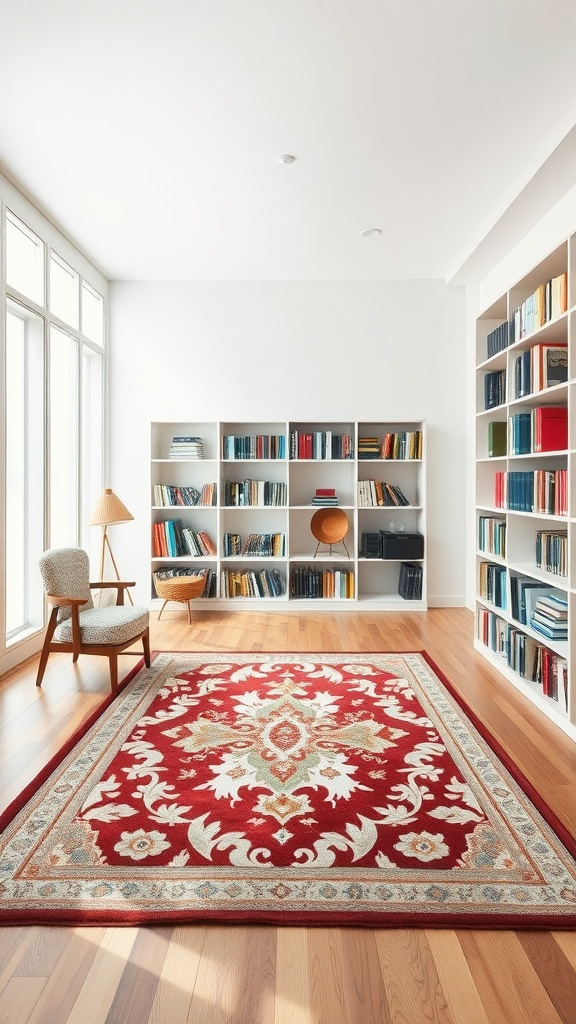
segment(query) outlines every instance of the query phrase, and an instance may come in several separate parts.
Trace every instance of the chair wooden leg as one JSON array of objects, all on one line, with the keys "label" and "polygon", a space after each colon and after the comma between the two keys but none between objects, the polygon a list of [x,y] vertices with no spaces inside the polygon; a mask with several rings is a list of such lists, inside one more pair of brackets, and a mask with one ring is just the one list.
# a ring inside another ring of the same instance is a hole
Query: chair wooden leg
[{"label": "chair wooden leg", "polygon": [[111,691],[114,696],[118,693],[118,657],[117,653],[109,655],[110,675]]},{"label": "chair wooden leg", "polygon": [[149,629],[147,629],[142,638],[143,647],[145,663],[146,667],[150,667],[151,662],[150,655],[149,633]]},{"label": "chair wooden leg", "polygon": [[40,688],[42,681],[50,652],[48,644],[45,643],[41,653],[39,665],[37,675],[36,682],[36,686]]},{"label": "chair wooden leg", "polygon": [[158,615],[158,622],[165,607],[168,602],[169,601],[165,600],[162,606]]},{"label": "chair wooden leg", "polygon": [[188,617],[188,623],[190,624],[192,623],[191,612],[191,601],[189,600],[187,601]]},{"label": "chair wooden leg", "polygon": [[51,612],[45,636],[44,643],[41,653],[36,682],[36,686],[41,686],[42,681],[50,651],[50,643],[54,634],[57,623],[58,613],[58,608],[53,608]]}]

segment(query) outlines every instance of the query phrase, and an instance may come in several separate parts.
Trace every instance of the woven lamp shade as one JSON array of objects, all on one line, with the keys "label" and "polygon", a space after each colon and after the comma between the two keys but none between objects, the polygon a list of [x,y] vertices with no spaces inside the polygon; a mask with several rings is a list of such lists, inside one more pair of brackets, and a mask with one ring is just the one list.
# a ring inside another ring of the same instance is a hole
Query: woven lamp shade
[{"label": "woven lamp shade", "polygon": [[130,521],[134,518],[123,503],[114,493],[111,488],[106,488],[103,493],[88,525],[99,525],[103,526]]}]

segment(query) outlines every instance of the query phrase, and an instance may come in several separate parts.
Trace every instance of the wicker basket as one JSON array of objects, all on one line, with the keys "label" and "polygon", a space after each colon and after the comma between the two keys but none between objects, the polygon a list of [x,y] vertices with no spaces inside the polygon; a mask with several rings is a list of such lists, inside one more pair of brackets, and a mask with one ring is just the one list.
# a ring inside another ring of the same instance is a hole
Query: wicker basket
[{"label": "wicker basket", "polygon": [[197,576],[182,576],[161,580],[154,577],[156,593],[164,602],[158,616],[158,620],[169,600],[186,604],[188,609],[188,620],[191,624],[191,615],[190,600],[202,596],[206,581],[203,575]]}]

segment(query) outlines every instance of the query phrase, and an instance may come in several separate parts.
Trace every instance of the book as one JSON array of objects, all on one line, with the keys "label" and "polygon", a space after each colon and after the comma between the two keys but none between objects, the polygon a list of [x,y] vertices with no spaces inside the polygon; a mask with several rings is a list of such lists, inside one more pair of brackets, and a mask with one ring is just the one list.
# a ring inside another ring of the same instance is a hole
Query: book
[{"label": "book", "polygon": [[551,318],[553,319],[559,316],[567,310],[567,273],[565,272],[551,279]]},{"label": "book", "polygon": [[568,427],[567,406],[539,406],[532,410],[533,424],[532,432],[533,442],[532,448],[533,452],[554,451],[565,451],[568,443]]},{"label": "book", "polygon": [[507,425],[505,421],[492,421],[488,423],[488,457],[500,457],[507,455]]},{"label": "book", "polygon": [[539,343],[530,350],[531,356],[531,370],[533,385],[532,391],[536,392],[566,382],[568,378],[568,345],[563,343],[551,344]]}]

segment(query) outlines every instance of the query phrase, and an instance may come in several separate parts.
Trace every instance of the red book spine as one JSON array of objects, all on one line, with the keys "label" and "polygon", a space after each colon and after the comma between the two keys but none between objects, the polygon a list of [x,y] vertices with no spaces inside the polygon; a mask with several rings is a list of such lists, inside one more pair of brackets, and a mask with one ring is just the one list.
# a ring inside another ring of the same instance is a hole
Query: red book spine
[{"label": "red book spine", "polygon": [[567,406],[543,406],[534,409],[535,426],[534,452],[553,451],[566,451],[568,438],[567,427]]}]

